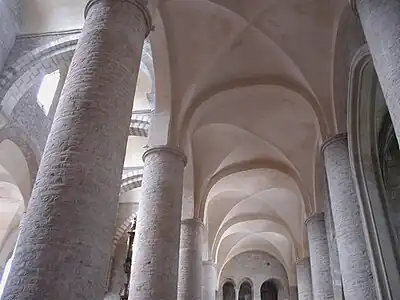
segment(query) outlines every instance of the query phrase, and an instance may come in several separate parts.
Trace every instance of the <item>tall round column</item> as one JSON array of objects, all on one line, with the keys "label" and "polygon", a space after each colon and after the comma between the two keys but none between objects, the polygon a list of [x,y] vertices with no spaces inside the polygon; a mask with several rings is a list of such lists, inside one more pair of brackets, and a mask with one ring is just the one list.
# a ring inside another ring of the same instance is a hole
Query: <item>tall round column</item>
[{"label": "tall round column", "polygon": [[0,3],[0,73],[1,71],[10,51],[14,44],[16,36],[19,32],[20,18],[21,1],[13,0],[2,0]]},{"label": "tall round column", "polygon": [[179,149],[166,146],[156,146],[147,150],[143,155],[144,163],[144,171],[142,185],[142,195],[137,216],[137,227],[133,252],[132,271],[130,282],[129,299],[138,300],[177,299],[178,270],[179,262],[180,228],[182,204],[183,174],[186,163],[186,157]]},{"label": "tall round column", "polygon": [[396,0],[350,0],[354,8],[357,10],[374,63],[375,68],[386,100],[398,140],[400,141],[400,103],[398,99],[400,98],[400,52],[397,50],[400,49],[400,1]]},{"label": "tall round column", "polygon": [[314,299],[333,299],[333,289],[330,265],[328,241],[327,239],[324,213],[317,213],[307,219],[306,224],[308,235],[311,269],[313,293]]},{"label": "tall round column", "polygon": [[186,219],[181,221],[181,235],[180,239],[179,262],[178,299],[179,300],[201,300],[202,286],[202,237],[203,223],[198,219]]},{"label": "tall round column", "polygon": [[217,282],[217,273],[216,264],[212,261],[203,261],[203,277],[202,281],[203,283],[202,296],[202,300],[216,300]]},{"label": "tall round column", "polygon": [[340,271],[340,267],[336,239],[336,234],[334,228],[332,217],[331,206],[330,201],[328,198],[325,204],[325,220],[329,251],[330,265],[332,280],[334,299],[337,300],[343,300],[342,276]]},{"label": "tall round column", "polygon": [[366,241],[363,230],[359,204],[354,186],[350,165],[348,148],[347,135],[341,134],[326,141],[322,147],[322,151],[324,158],[330,197],[331,201],[331,208],[338,249],[340,267],[343,283],[343,291],[346,299],[363,300],[376,299],[376,294],[370,262],[367,251]]},{"label": "tall round column", "polygon": [[46,145],[21,231],[11,271],[2,299],[41,300],[99,299],[104,297],[107,267],[110,257],[121,177],[137,76],[139,68],[143,43],[149,29],[147,9],[138,5],[137,1],[98,1],[89,1],[86,11],[86,21],[74,55],[62,95]]},{"label": "tall round column", "polygon": [[301,259],[296,262],[297,281],[298,287],[298,299],[301,300],[313,300],[312,281],[311,274],[311,270],[310,259],[311,258],[308,257]]}]

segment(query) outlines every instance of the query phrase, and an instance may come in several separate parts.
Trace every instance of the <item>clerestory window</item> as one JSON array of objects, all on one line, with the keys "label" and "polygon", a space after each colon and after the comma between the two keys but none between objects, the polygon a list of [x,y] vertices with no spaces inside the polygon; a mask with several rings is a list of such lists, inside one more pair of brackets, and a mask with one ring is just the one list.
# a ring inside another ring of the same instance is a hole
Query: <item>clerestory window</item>
[{"label": "clerestory window", "polygon": [[37,101],[39,105],[42,109],[46,116],[47,116],[49,112],[54,99],[55,94],[60,80],[60,71],[58,70],[49,74],[45,75],[41,83],[37,96]]}]

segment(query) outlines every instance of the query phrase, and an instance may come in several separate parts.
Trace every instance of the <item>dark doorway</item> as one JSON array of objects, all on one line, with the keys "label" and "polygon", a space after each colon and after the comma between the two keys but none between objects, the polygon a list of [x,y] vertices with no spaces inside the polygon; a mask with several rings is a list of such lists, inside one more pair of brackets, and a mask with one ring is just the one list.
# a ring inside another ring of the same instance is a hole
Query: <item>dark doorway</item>
[{"label": "dark doorway", "polygon": [[240,287],[239,292],[239,300],[252,300],[252,288],[250,283],[248,282],[243,282]]},{"label": "dark doorway", "polygon": [[275,284],[274,283],[270,281],[267,281],[263,283],[261,287],[261,300],[278,300],[278,290]]},{"label": "dark doorway", "polygon": [[236,299],[235,288],[232,282],[226,282],[223,286],[223,300],[234,300]]}]

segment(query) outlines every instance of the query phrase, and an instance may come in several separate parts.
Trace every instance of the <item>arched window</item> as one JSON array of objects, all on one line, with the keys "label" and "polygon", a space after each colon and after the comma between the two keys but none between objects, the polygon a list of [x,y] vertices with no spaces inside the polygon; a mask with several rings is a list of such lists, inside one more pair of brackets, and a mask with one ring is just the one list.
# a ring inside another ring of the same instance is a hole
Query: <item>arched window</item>
[{"label": "arched window", "polygon": [[228,281],[223,286],[223,300],[236,300],[236,296],[234,284],[232,282]]},{"label": "arched window", "polygon": [[250,283],[246,281],[242,283],[239,290],[239,300],[252,300],[252,287]]},{"label": "arched window", "polygon": [[60,71],[58,70],[49,74],[45,75],[41,83],[37,96],[37,101],[39,105],[42,109],[46,116],[49,112],[54,99],[55,94],[60,80]]},{"label": "arched window", "polygon": [[271,281],[267,281],[262,284],[260,292],[261,294],[261,300],[278,300],[278,290],[275,284]]}]

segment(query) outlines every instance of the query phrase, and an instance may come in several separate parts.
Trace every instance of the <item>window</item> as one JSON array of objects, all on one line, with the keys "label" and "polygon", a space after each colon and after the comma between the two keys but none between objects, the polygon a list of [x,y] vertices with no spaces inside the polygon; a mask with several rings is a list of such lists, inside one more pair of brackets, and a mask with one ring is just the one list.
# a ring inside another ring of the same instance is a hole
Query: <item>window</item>
[{"label": "window", "polygon": [[233,284],[234,283],[227,281],[223,286],[223,300],[234,300],[236,299],[235,288]]},{"label": "window", "polygon": [[37,96],[37,101],[39,105],[42,109],[45,114],[48,115],[50,109],[60,80],[60,71],[58,70],[54,72],[46,75],[45,75],[41,83]]},{"label": "window", "polygon": [[239,290],[239,300],[252,300],[252,287],[250,283],[246,281],[242,283]]}]

